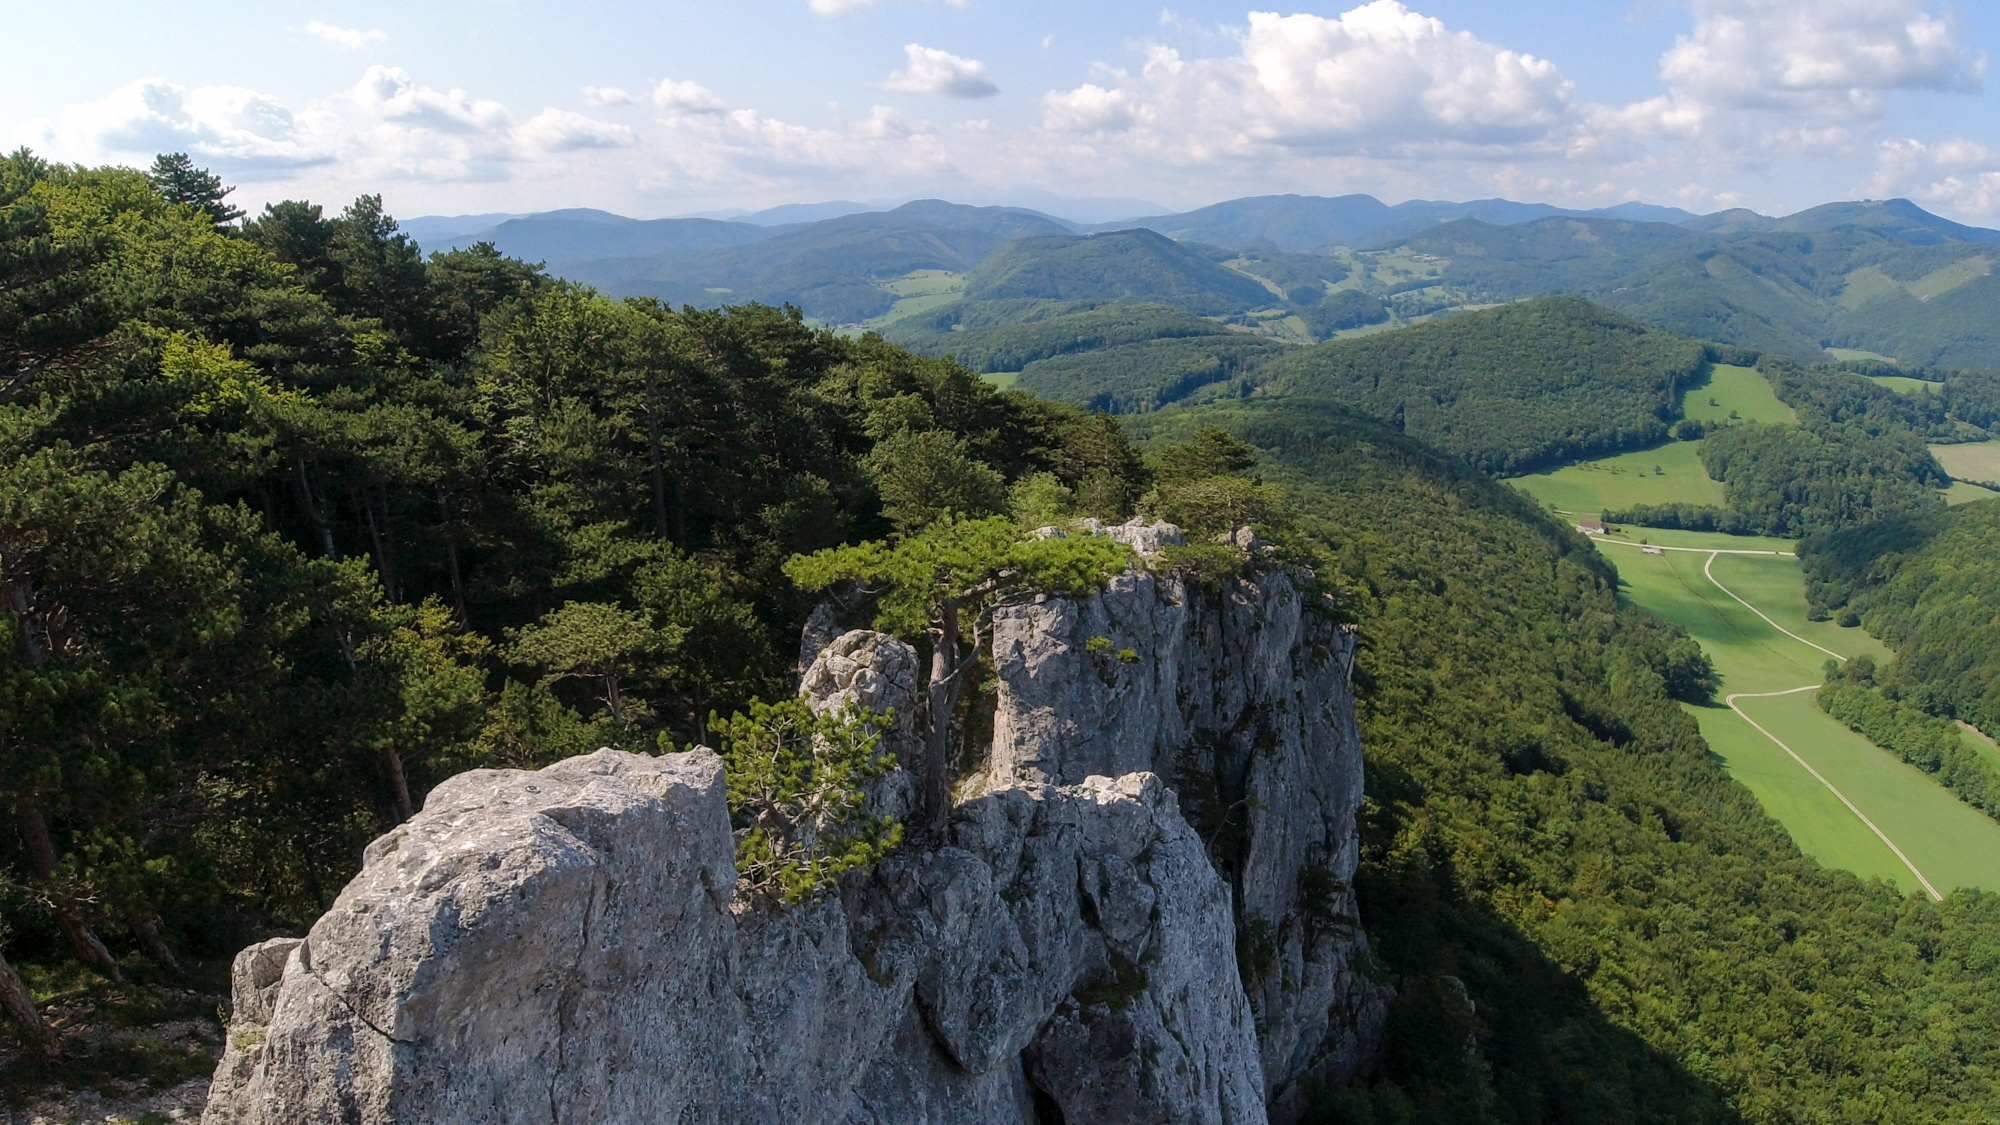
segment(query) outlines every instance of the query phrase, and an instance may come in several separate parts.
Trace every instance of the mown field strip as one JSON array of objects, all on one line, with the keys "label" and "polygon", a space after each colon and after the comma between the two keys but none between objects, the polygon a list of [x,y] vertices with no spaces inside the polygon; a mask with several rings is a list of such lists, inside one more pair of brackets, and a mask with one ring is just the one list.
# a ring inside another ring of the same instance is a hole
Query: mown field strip
[{"label": "mown field strip", "polygon": [[1717,551],[1710,553],[1708,560],[1704,567],[1704,574],[1719,589],[1785,635],[1828,655],[1845,664],[1848,658],[1834,651],[1802,637],[1780,625],[1752,604],[1730,590],[1714,577],[1712,569],[1716,556],[1723,552]]},{"label": "mown field strip", "polygon": [[1805,685],[1818,683],[1829,656],[1888,658],[1886,647],[1861,631],[1808,620],[1799,562],[1781,551],[1718,548],[1724,537],[1643,529],[1662,553],[1616,552],[1623,595],[1631,602],[1687,629],[1711,656],[1732,706],[1691,707],[1712,750],[1805,851],[1824,863],[1925,894],[1961,886],[2000,889],[2000,825],[1960,801],[1933,779],[1870,743],[1821,711]]},{"label": "mown field strip", "polygon": [[1823,685],[1813,684],[1778,692],[1760,693],[1739,693],[1725,697],[1725,703],[1733,712],[1782,749],[1830,792],[1886,845],[1920,883],[1934,901],[1941,901],[1943,897],[1897,844],[1847,796],[1792,748],[1743,711],[1736,701],[1742,698],[1768,698],[1818,690]]}]

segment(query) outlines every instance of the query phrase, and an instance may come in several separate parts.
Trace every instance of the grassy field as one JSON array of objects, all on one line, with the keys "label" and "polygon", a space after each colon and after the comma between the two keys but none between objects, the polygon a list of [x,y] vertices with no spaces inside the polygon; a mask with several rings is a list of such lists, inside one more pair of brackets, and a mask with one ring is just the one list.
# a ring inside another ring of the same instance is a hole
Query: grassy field
[{"label": "grassy field", "polygon": [[1683,397],[1682,405],[1684,416],[1704,422],[1739,421],[1797,423],[1796,412],[1776,399],[1768,381],[1753,368],[1718,364],[1712,366],[1709,384],[1689,389]]},{"label": "grassy field", "polygon": [[[1795,752],[1875,823],[1941,893],[1963,885],[2000,891],[2000,824],[1964,804],[1936,782],[1825,714],[1810,692],[1737,700],[1737,706],[1769,735],[1723,704],[1690,708],[1714,752],[1807,853],[1830,865],[1889,881],[1908,893],[1923,889],[1906,864],[1844,802],[1791,755]],[[1720,697],[1787,691],[1820,683],[1830,656],[1889,658],[1887,647],[1861,630],[1808,620],[1802,572],[1790,541],[1626,526],[1599,540],[1599,549],[1619,568],[1623,598],[1688,630],[1709,654],[1721,681]],[[1723,487],[1708,478],[1698,458],[1699,443],[1685,442],[1519,478],[1509,482],[1545,505],[1577,518],[1636,504],[1723,503]],[[1686,416],[1705,421],[1730,419],[1796,424],[1796,413],[1776,400],[1767,381],[1751,369],[1717,364],[1707,385],[1689,390],[1682,405]],[[2000,481],[2000,442],[1932,448],[1951,475]],[[1996,494],[1960,481],[1947,495],[1954,504]],[[1781,552],[1714,555],[1710,551]],[[1644,544],[1664,549],[1648,555]]]},{"label": "grassy field", "polygon": [[1947,504],[1952,506],[2000,497],[2000,492],[1978,485],[1962,481],[1955,481],[1945,492]]},{"label": "grassy field", "polygon": [[[1617,525],[1602,540],[1634,546],[1653,545],[1731,551],[1740,550],[1773,552],[1787,554],[1792,552],[1795,544],[1793,540],[1760,536],[1742,536],[1711,532],[1699,532]],[[1606,554],[1614,563],[1626,556],[1623,550],[1606,550]]]},{"label": "grassy field", "polygon": [[1872,383],[1906,394],[1938,393],[1941,389],[1941,384],[1905,376],[1878,376],[1866,376]]},{"label": "grassy field", "polygon": [[1896,359],[1866,350],[1846,348],[1827,348],[1826,351],[1831,358],[1838,361],[1855,361],[1870,360],[1891,363],[1898,363]]},{"label": "grassy field", "polygon": [[1930,446],[1930,451],[1939,463],[1953,478],[1974,481],[2000,482],[2000,441],[1986,441],[1974,443]]},{"label": "grassy field", "polygon": [[882,283],[882,287],[897,297],[895,304],[883,315],[866,322],[869,328],[880,328],[899,320],[947,306],[960,300],[965,288],[964,275],[940,270],[917,270],[898,280]]},{"label": "grassy field", "polygon": [[1662,447],[1564,467],[1556,470],[1512,479],[1509,483],[1544,503],[1564,512],[1595,518],[1603,511],[1641,504],[1659,504],[1679,501],[1721,505],[1723,501],[1722,485],[1709,479],[1699,459],[1700,442],[1677,442]]},{"label": "grassy field", "polygon": [[[1620,568],[1622,592],[1630,601],[1688,629],[1709,653],[1722,680],[1722,695],[1782,691],[1820,682],[1827,649],[1844,656],[1888,657],[1881,643],[1860,630],[1807,620],[1801,573],[1796,559],[1773,556],[1721,555],[1671,551],[1659,556],[1606,544],[1602,548]],[[1926,776],[1824,715],[1809,693],[1738,701],[1743,710],[1807,761],[1892,838],[1939,890],[1965,885],[2000,890],[2000,825],[1965,805]],[[1891,881],[1907,892],[1920,889],[1900,860],[1828,790],[1771,740],[1720,706],[1692,708],[1712,749],[1807,852],[1828,864]],[[1769,542],[1635,528],[1658,545],[1710,547],[1719,540],[1748,549],[1768,549]],[[1704,573],[1705,565],[1717,580],[1772,619],[1769,623],[1722,592]]]},{"label": "grassy field", "polygon": [[1021,372],[997,372],[981,374],[980,378],[1002,391],[1011,390],[1020,377]]}]

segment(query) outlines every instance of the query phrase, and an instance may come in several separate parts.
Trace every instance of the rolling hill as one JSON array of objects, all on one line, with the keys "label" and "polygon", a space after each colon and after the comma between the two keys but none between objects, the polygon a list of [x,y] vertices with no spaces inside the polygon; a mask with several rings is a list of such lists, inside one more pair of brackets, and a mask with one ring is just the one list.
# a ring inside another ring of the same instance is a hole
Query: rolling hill
[{"label": "rolling hill", "polygon": [[1148,230],[1136,229],[1086,236],[1022,238],[1000,248],[969,272],[965,297],[967,301],[1022,299],[1066,301],[1093,300],[1131,300],[1164,303],[1203,316],[1234,314],[1280,302],[1284,298],[1253,277],[1223,267],[1174,240]]},{"label": "rolling hill", "polygon": [[762,228],[704,220],[663,220],[674,224],[713,223],[715,228],[755,231],[756,237],[734,245],[648,255],[603,256],[550,264],[553,273],[620,295],[656,296],[673,304],[793,303],[824,322],[854,323],[884,313],[896,300],[881,284],[919,270],[968,271],[1005,244],[1018,239],[1071,234],[1066,226],[1033,212],[1000,208],[975,208],[935,201],[919,201],[885,212],[854,214],[793,227]]},{"label": "rolling hill", "polygon": [[1579,298],[1559,296],[1446,318],[1401,331],[1317,345],[1273,360],[1250,375],[1260,395],[1324,399],[1352,408],[1493,473],[1514,474],[1555,463],[1661,443],[1678,412],[1679,392],[1696,379],[1710,355],[1702,344],[1645,326]]}]

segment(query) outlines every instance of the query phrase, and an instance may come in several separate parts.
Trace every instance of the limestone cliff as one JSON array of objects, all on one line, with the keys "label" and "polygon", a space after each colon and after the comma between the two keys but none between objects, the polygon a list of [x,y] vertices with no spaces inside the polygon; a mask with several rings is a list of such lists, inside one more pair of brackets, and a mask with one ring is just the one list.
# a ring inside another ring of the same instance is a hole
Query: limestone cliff
[{"label": "limestone cliff", "polygon": [[[370,846],[363,871],[303,941],[266,942],[239,956],[230,1041],[203,1121],[265,1125],[287,1122],[786,1122],[863,1123],[1254,1122],[1292,1117],[1311,1082],[1345,1080],[1365,1063],[1381,1011],[1380,993],[1351,968],[1362,947],[1351,896],[1362,767],[1347,682],[1353,640],[1309,608],[1283,573],[1205,590],[1136,567],[1089,598],[1003,606],[994,620],[994,738],[962,786],[946,840],[905,847],[834,894],[788,911],[749,910],[738,897],[720,760],[706,749],[655,758],[603,751],[536,771],[472,771],[437,787],[420,815]],[[910,716],[919,694],[916,654],[895,638],[860,631],[815,639],[803,687],[820,707],[850,699]],[[908,779],[892,773],[873,798],[891,812],[909,801]],[[1172,529],[1126,526],[1110,532],[1148,548]],[[906,729],[889,736],[900,752],[919,752]]]}]

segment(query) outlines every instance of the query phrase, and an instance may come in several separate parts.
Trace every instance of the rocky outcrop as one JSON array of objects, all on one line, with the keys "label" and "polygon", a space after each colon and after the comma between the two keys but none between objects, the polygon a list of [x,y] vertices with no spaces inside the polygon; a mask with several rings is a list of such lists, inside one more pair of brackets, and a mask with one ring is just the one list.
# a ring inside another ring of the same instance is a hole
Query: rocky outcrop
[{"label": "rocky outcrop", "polygon": [[[994,623],[997,709],[984,767],[963,787],[945,839],[904,847],[832,894],[791,910],[755,909],[735,894],[734,849],[719,758],[703,749],[655,758],[606,750],[537,771],[472,771],[436,788],[417,817],[370,846],[364,869],[302,942],[267,942],[240,955],[229,1043],[205,1122],[824,1122],[830,1125],[1024,1122],[1255,1122],[1290,1115],[1307,1083],[1342,1080],[1364,1063],[1380,998],[1350,967],[1360,947],[1350,892],[1361,767],[1345,673],[1352,641],[1307,608],[1283,576],[1202,592],[1136,568],[1091,598],[1004,606]],[[816,641],[803,683],[815,706],[897,707],[885,745],[921,754],[909,724],[919,692],[917,655],[899,640],[859,630]],[[893,810],[910,792],[900,770],[872,800]],[[1148,547],[1172,536],[1144,527]]]},{"label": "rocky outcrop", "polygon": [[1296,583],[1282,570],[1208,589],[1192,589],[1184,579],[1134,569],[1086,599],[1044,598],[998,611],[992,644],[999,691],[987,784],[1072,784],[1090,774],[1155,773],[1177,789],[1182,810],[1207,842],[1213,865],[1232,887],[1245,987],[1258,1017],[1263,1069],[1274,1108],[1285,1118],[1311,1083],[1348,1081],[1365,1065],[1382,1013],[1382,994],[1355,969],[1364,947],[1350,885],[1358,862],[1356,820],[1362,797],[1361,750],[1349,685],[1355,637],[1305,601]]}]

